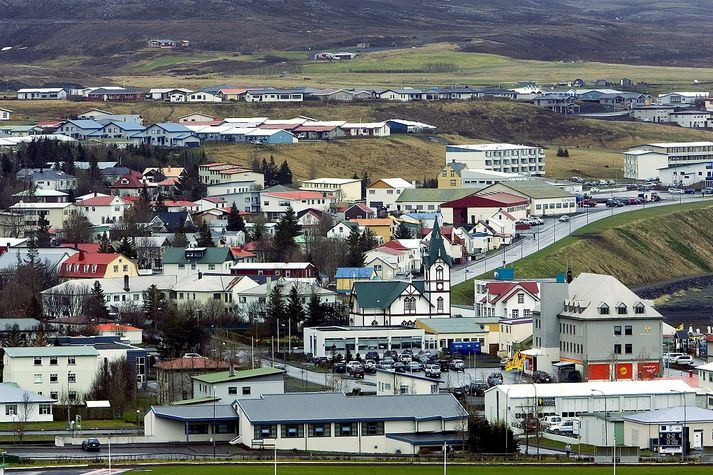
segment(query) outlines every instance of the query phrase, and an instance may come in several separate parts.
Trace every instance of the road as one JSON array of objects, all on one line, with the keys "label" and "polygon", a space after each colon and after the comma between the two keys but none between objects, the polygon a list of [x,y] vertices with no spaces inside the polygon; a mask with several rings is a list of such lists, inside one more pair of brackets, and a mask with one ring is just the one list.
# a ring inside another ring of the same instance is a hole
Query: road
[{"label": "road", "polygon": [[[451,284],[457,284],[474,277],[494,270],[504,265],[513,263],[522,258],[530,255],[555,243],[588,224],[611,216],[642,209],[705,200],[713,200],[711,196],[702,197],[698,195],[672,195],[661,193],[663,201],[656,203],[610,208],[600,205],[594,208],[588,208],[571,217],[569,222],[560,223],[557,218],[545,218],[545,224],[533,227],[533,232],[527,234],[518,242],[495,253],[491,253],[479,260],[451,270]],[[629,195],[636,196],[637,192],[616,192],[611,194],[618,197],[624,197]],[[611,193],[604,193],[601,197],[608,197]]]}]

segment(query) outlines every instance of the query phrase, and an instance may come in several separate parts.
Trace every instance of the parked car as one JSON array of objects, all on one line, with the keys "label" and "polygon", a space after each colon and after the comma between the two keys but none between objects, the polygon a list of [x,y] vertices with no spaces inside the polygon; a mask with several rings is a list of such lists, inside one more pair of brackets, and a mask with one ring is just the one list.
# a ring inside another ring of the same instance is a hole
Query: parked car
[{"label": "parked car", "polygon": [[480,396],[480,397],[484,396],[484,392],[489,388],[488,384],[482,380],[475,380],[467,386],[467,391],[469,395],[474,396]]},{"label": "parked car", "polygon": [[346,365],[348,371],[353,368],[358,367],[363,367],[362,363],[361,362],[356,360],[354,360],[347,362]]},{"label": "parked car", "polygon": [[541,218],[537,216],[530,216],[528,219],[528,220],[527,224],[532,225],[542,225],[544,224],[544,220]]},{"label": "parked car", "polygon": [[375,351],[370,351],[366,353],[365,358],[367,360],[373,360],[377,362],[379,361],[380,357],[379,358],[379,353]]},{"label": "parked car", "polygon": [[570,216],[566,215],[563,215],[559,217],[558,221],[562,223],[569,222],[570,220]]},{"label": "parked car", "polygon": [[425,376],[433,378],[437,378],[441,376],[441,368],[439,364],[426,364],[424,367]]},{"label": "parked car", "polygon": [[637,184],[627,184],[626,186],[626,190],[629,191],[635,191],[639,188]]},{"label": "parked car", "polygon": [[403,353],[399,356],[399,361],[406,364],[406,363],[410,363],[413,359],[413,357],[411,354]]},{"label": "parked car", "polygon": [[457,399],[461,399],[466,395],[467,389],[468,388],[462,387],[454,387],[449,389],[449,390]]},{"label": "parked car", "polygon": [[365,373],[370,374],[374,374],[376,370],[377,366],[377,364],[374,360],[370,359],[366,359],[364,363],[364,369]]},{"label": "parked car", "polygon": [[449,372],[450,368],[450,360],[440,359],[436,361],[439,366],[440,366],[441,372]]},{"label": "parked car", "polygon": [[701,190],[702,194],[713,194],[713,187],[706,187]]},{"label": "parked car", "polygon": [[355,378],[364,378],[365,374],[365,370],[364,367],[360,366],[352,366],[347,369],[349,375]]},{"label": "parked car", "polygon": [[551,383],[552,379],[550,375],[543,371],[534,371],[533,374],[532,378],[534,383]]},{"label": "parked car", "polygon": [[585,207],[595,207],[597,206],[597,202],[594,200],[590,198],[588,199],[584,199],[580,202],[580,206]]},{"label": "parked car", "polygon": [[624,205],[622,202],[617,199],[608,199],[606,203],[606,206],[609,207],[623,207]]},{"label": "parked car", "polygon": [[672,352],[671,352],[663,354],[663,359],[664,363],[676,363],[679,357],[684,356],[684,353]]},{"label": "parked car", "polygon": [[391,358],[395,361],[398,357],[398,352],[397,352],[394,350],[386,350],[383,354],[383,358]]},{"label": "parked car", "polygon": [[487,381],[488,386],[491,387],[503,384],[503,377],[502,373],[498,372],[493,372],[488,376]]},{"label": "parked car", "polygon": [[346,373],[347,369],[346,364],[344,363],[335,363],[332,367],[332,371],[335,373]]},{"label": "parked car", "polygon": [[695,189],[691,188],[685,188],[684,190],[684,194],[695,194]]},{"label": "parked car", "polygon": [[557,424],[560,424],[563,420],[562,416],[556,415],[550,415],[545,417],[541,420],[541,421],[543,425],[547,428],[548,428]]},{"label": "parked car", "polygon": [[87,438],[89,439],[85,439],[82,443],[82,450],[87,451],[100,451],[101,447],[101,445],[98,439],[94,438]]},{"label": "parked car", "polygon": [[694,365],[694,359],[689,355],[683,355],[681,356],[680,356],[676,359],[675,364],[682,365],[690,366]]},{"label": "parked car", "polygon": [[677,188],[669,188],[668,191],[669,194],[683,194],[684,192],[684,190]]},{"label": "parked car", "polygon": [[579,435],[580,427],[580,421],[577,419],[566,419],[557,424],[552,424],[547,430],[555,434],[565,435],[574,437]]},{"label": "parked car", "polygon": [[393,364],[393,369],[395,372],[399,372],[402,373],[406,371],[406,366],[404,363],[400,362],[397,362]]},{"label": "parked car", "polygon": [[407,370],[410,372],[419,372],[423,370],[423,367],[421,363],[417,361],[410,361],[406,366]]},{"label": "parked car", "polygon": [[465,364],[463,360],[459,359],[455,359],[451,361],[449,365],[450,369],[457,371],[465,371]]},{"label": "parked car", "polygon": [[636,205],[641,204],[641,202],[638,198],[634,197],[631,197],[626,200],[626,204],[629,205]]}]

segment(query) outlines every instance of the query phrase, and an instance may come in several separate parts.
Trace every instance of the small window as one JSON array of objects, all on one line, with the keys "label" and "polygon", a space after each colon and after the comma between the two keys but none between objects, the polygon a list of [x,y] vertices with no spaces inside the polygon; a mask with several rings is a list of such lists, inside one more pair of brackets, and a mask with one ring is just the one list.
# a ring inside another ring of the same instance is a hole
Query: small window
[{"label": "small window", "polygon": [[52,414],[52,408],[51,404],[39,404],[39,414],[42,415],[48,415]]},{"label": "small window", "polygon": [[617,307],[617,313],[620,315],[626,315],[627,313],[627,306],[622,304]]},{"label": "small window", "polygon": [[331,424],[327,423],[321,424],[308,424],[308,437],[331,437]]},{"label": "small window", "polygon": [[70,365],[76,365],[76,357],[74,356],[69,356],[67,359],[67,364]]},{"label": "small window", "polygon": [[633,345],[631,344],[625,344],[625,353],[628,354],[632,354],[633,352]]},{"label": "small window", "polygon": [[40,357],[34,357],[34,366],[41,366],[42,364],[42,358]]},{"label": "small window", "polygon": [[53,366],[57,365],[58,364],[58,360],[56,356],[54,357],[50,357],[49,364]]},{"label": "small window", "polygon": [[17,405],[15,404],[6,404],[5,407],[6,412],[6,416],[15,416],[18,414],[17,409]]},{"label": "small window", "polygon": [[622,353],[622,349],[621,344],[615,344],[614,347],[614,354],[620,354]]},{"label": "small window", "polygon": [[635,314],[640,315],[645,313],[645,309],[644,305],[640,304],[637,304],[634,308]]},{"label": "small window", "polygon": [[340,437],[346,437],[357,436],[357,427],[356,423],[335,423],[335,436]]},{"label": "small window", "polygon": [[250,395],[251,393],[251,387],[249,386],[245,386],[243,387],[242,388],[242,395]]},{"label": "small window", "polygon": [[614,335],[617,336],[621,336],[622,332],[622,327],[620,326],[614,326]]},{"label": "small window", "polygon": [[362,425],[362,436],[376,436],[384,434],[384,422],[363,422]]},{"label": "small window", "polygon": [[604,304],[602,304],[599,308],[599,314],[602,315],[608,315],[610,314],[609,310],[610,310],[608,305]]},{"label": "small window", "polygon": [[76,373],[69,372],[68,375],[68,382],[71,383],[76,383]]},{"label": "small window", "polygon": [[77,392],[75,391],[69,391],[68,395],[68,399],[71,401],[75,401],[77,398]]},{"label": "small window", "polygon": [[58,392],[56,391],[51,391],[50,394],[50,398],[56,400],[58,399]]},{"label": "small window", "polygon": [[42,379],[43,381],[42,374],[40,373],[38,374],[34,374],[34,384],[42,384]]},{"label": "small window", "polygon": [[58,383],[58,376],[55,372],[55,374],[50,374],[50,379],[49,377],[50,383]]},{"label": "small window", "polygon": [[625,335],[632,335],[633,332],[632,327],[631,325],[626,325],[625,328]]}]

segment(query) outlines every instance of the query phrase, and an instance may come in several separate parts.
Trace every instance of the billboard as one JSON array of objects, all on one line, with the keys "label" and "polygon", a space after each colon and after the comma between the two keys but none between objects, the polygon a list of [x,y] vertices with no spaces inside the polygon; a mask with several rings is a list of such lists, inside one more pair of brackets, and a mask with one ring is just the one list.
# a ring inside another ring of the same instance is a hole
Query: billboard
[{"label": "billboard", "polygon": [[615,369],[615,378],[618,380],[629,380],[633,379],[633,363],[617,363]]},{"label": "billboard", "polygon": [[587,379],[591,381],[594,380],[610,380],[610,367],[609,363],[599,363],[597,364],[588,364],[587,369]]},{"label": "billboard", "polygon": [[638,363],[638,378],[643,380],[654,379],[659,376],[659,362],[644,362],[642,363]]}]

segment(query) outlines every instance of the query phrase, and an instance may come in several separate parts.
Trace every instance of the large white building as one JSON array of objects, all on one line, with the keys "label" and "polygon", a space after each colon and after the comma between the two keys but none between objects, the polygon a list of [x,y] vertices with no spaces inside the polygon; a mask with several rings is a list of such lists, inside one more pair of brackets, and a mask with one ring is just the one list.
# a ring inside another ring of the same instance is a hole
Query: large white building
[{"label": "large white building", "polygon": [[446,145],[446,164],[453,162],[465,163],[467,169],[480,169],[531,176],[545,174],[545,157],[544,150],[540,147],[500,143],[496,144]]},{"label": "large white building", "polygon": [[312,191],[322,193],[326,193],[334,196],[337,202],[355,202],[361,200],[361,179],[323,178],[303,181],[300,190],[307,191]]},{"label": "large white building", "polygon": [[698,163],[674,165],[664,168],[658,170],[659,174],[660,183],[665,186],[688,186],[698,184],[703,182],[706,186],[710,186],[708,182],[713,181],[713,161],[707,161]]},{"label": "large white building", "polygon": [[239,399],[255,399],[267,394],[284,394],[284,370],[266,367],[240,371],[230,370],[193,376],[193,395],[195,399],[207,398],[211,400],[215,399],[217,404],[230,404]]},{"label": "large white building", "polygon": [[374,210],[383,208],[388,211],[392,211],[396,210],[396,201],[404,190],[416,188],[415,183],[409,182],[400,178],[385,178],[376,181],[367,187],[367,206]]},{"label": "large white building", "polygon": [[16,385],[7,383],[0,383],[0,417],[0,422],[7,423],[11,423],[19,421],[26,422],[49,422],[53,421],[52,405],[56,401],[49,397],[38,394],[32,391],[17,387]]},{"label": "large white building", "polygon": [[624,177],[630,179],[644,180],[649,179],[655,179],[660,177],[660,170],[673,166],[682,165],[689,165],[704,162],[713,161],[713,142],[674,142],[670,143],[652,143],[639,146],[624,152]]},{"label": "large white building", "polygon": [[308,327],[304,329],[304,335],[305,353],[309,353],[316,357],[329,357],[332,353],[344,356],[348,350],[354,357],[358,354],[363,357],[369,352],[377,352],[381,355],[387,350],[401,351],[407,349],[417,352],[424,349],[436,350],[436,341],[435,337],[427,339],[424,329],[398,326],[374,326],[354,327],[327,326],[329,327]]}]

